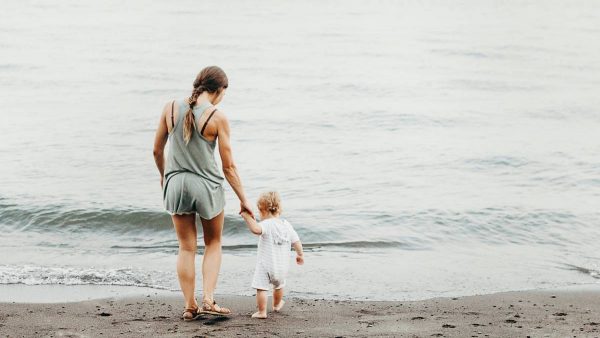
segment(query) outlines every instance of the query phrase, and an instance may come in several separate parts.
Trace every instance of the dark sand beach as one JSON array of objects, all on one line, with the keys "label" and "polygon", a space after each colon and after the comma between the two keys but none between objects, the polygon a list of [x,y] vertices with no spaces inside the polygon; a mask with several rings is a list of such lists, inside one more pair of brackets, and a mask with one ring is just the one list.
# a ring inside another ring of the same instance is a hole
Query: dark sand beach
[{"label": "dark sand beach", "polygon": [[271,315],[267,320],[250,319],[250,315],[254,309],[254,298],[241,296],[219,296],[220,303],[233,309],[235,313],[229,317],[204,317],[192,322],[180,321],[181,301],[177,296],[153,295],[63,303],[0,303],[0,332],[2,336],[17,337],[43,336],[52,337],[138,337],[142,336],[163,337],[239,337],[251,336],[272,337],[362,337],[366,336],[401,337],[600,337],[600,290],[596,286],[584,289],[511,292],[455,298],[436,298],[422,301],[406,302],[371,302],[289,298],[283,312]]}]

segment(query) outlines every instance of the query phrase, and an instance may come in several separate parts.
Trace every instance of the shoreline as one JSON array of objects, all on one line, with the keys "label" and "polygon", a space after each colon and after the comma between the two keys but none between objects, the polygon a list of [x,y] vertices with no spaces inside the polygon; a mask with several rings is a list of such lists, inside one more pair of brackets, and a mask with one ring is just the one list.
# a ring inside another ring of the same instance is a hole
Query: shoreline
[{"label": "shoreline", "polygon": [[171,295],[178,295],[179,292],[146,287],[113,285],[83,284],[68,285],[60,284],[27,285],[23,284],[7,284],[5,285],[0,285],[0,304],[5,303],[28,303],[33,304],[72,303],[84,301],[111,299],[118,299],[130,297],[142,297],[148,295],[159,295],[168,297]]},{"label": "shoreline", "polygon": [[[7,303],[28,303],[32,304],[73,303],[83,301],[130,298],[135,297],[152,296],[177,297],[181,296],[181,291],[143,286],[100,284],[36,284],[32,285],[17,283],[19,284],[0,284],[0,304]],[[430,297],[386,300],[363,298],[329,297],[315,294],[299,295],[294,292],[290,293],[286,291],[285,297],[290,298],[309,300],[315,299],[331,301],[376,302],[415,302],[448,298],[460,298],[476,296],[482,296],[514,292],[559,292],[596,291],[600,293],[600,282],[596,283],[587,283],[564,286],[532,289],[502,290],[491,292],[464,294],[447,294]],[[248,297],[248,294],[219,293],[219,295],[227,297]],[[198,294],[202,290],[197,290]]]},{"label": "shoreline", "polygon": [[255,297],[241,296],[216,296],[220,304],[231,308],[234,313],[226,318],[204,317],[192,322],[183,322],[180,318],[183,309],[180,294],[153,292],[131,296],[61,303],[26,303],[8,302],[0,303],[0,336],[112,336],[131,337],[143,335],[174,337],[185,335],[230,337],[249,336],[331,336],[358,337],[376,335],[380,336],[485,337],[512,336],[575,336],[600,337],[600,285],[587,285],[583,287],[573,287],[557,289],[503,292],[491,294],[448,298],[435,298],[418,301],[364,301],[288,298],[282,313],[269,313],[269,319],[261,320],[249,318],[255,307]]}]

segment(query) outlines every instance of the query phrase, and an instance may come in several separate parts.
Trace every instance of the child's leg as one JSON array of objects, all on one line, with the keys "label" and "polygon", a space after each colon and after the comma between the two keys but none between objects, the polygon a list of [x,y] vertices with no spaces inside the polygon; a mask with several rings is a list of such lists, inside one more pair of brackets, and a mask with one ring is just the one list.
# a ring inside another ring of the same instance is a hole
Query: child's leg
[{"label": "child's leg", "polygon": [[276,311],[280,311],[285,303],[283,299],[284,292],[283,288],[278,288],[280,289],[274,289],[273,294],[273,310]]},{"label": "child's leg", "polygon": [[258,311],[253,314],[252,317],[255,318],[267,318],[267,300],[268,296],[266,290],[262,290],[258,289],[256,291],[256,296]]}]

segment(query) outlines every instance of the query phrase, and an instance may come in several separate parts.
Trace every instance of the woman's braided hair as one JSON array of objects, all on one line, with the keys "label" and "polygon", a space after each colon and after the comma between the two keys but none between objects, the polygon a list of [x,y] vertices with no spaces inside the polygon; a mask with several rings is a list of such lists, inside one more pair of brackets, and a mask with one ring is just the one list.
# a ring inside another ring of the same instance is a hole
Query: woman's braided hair
[{"label": "woman's braided hair", "polygon": [[183,130],[184,139],[187,145],[188,144],[196,127],[195,117],[193,113],[193,109],[200,94],[206,91],[210,93],[220,93],[223,89],[228,87],[228,79],[224,71],[219,66],[210,66],[203,69],[197,76],[193,84],[193,90],[191,95],[188,100],[189,108],[185,114]]},{"label": "woman's braided hair", "polygon": [[260,210],[268,212],[272,214],[281,214],[281,201],[279,193],[275,191],[269,191],[263,193],[260,195],[257,203]]}]

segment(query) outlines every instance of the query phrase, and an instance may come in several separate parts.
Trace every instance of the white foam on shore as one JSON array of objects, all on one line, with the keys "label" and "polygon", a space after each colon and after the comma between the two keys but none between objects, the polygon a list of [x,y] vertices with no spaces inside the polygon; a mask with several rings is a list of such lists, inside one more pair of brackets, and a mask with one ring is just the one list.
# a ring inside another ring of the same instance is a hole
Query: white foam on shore
[{"label": "white foam on shore", "polygon": [[181,293],[170,291],[139,287],[127,286],[103,285],[35,285],[11,284],[9,285],[0,285],[0,302],[29,303],[55,303],[74,302],[97,299],[112,298],[118,298],[138,296],[177,296]]}]

